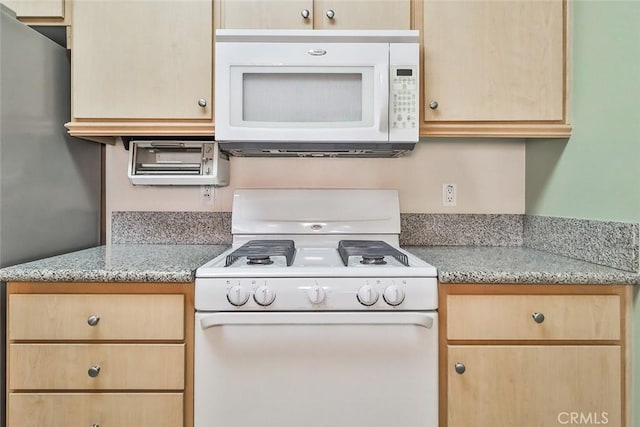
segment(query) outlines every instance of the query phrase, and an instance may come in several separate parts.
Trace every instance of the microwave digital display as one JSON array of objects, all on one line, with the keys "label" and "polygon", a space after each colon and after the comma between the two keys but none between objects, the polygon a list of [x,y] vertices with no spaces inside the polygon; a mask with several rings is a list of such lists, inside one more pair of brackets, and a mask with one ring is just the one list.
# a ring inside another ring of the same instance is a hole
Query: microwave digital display
[{"label": "microwave digital display", "polygon": [[412,69],[397,69],[396,75],[399,76],[412,76]]}]

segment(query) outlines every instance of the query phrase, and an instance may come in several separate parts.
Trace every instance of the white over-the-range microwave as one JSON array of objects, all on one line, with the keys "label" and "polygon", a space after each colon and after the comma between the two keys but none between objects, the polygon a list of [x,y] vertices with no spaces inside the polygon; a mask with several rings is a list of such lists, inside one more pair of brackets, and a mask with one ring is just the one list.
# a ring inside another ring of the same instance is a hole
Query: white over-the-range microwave
[{"label": "white over-the-range microwave", "polygon": [[215,58],[215,138],[222,150],[238,156],[326,156],[395,157],[410,151],[418,141],[419,81],[419,48],[417,31],[393,30],[378,31],[362,30],[217,30]]}]

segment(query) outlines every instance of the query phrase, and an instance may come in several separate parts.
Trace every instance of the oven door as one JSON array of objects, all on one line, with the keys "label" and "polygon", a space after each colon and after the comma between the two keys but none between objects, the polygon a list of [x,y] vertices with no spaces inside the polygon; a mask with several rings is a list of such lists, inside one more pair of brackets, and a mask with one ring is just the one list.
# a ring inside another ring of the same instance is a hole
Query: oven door
[{"label": "oven door", "polygon": [[348,312],[267,313],[245,312],[241,313],[197,313],[195,331],[195,427],[329,427],[436,427],[438,422],[438,365],[437,312]]},{"label": "oven door", "polygon": [[322,44],[294,43],[217,43],[215,84],[216,136],[217,141],[234,142],[366,141],[373,142],[388,141],[389,45],[385,43],[326,43]]}]

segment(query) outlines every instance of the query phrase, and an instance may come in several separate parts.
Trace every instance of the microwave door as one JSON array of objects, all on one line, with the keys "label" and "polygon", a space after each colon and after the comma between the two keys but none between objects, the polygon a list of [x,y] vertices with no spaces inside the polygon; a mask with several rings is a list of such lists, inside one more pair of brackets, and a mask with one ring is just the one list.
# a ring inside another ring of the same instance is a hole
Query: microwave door
[{"label": "microwave door", "polygon": [[[280,43],[275,51],[270,51],[275,46],[265,45],[262,50],[254,48],[259,53],[257,58],[249,51],[233,53],[242,55],[236,59],[226,58],[227,64],[216,64],[223,67],[222,76],[216,75],[216,112],[223,112],[223,117],[217,117],[216,128],[217,139],[227,141],[315,141],[319,142],[366,141],[388,141],[388,102],[389,92],[388,73],[389,49],[387,44],[331,44],[322,49],[310,44],[293,43],[284,47]],[[252,44],[244,44],[237,47],[251,50]],[[327,52],[322,55],[316,56],[309,53]],[[217,107],[220,101],[227,108]],[[247,58],[251,58],[251,63],[247,63]],[[217,52],[224,58],[223,52]],[[226,79],[226,83],[217,84]]]}]

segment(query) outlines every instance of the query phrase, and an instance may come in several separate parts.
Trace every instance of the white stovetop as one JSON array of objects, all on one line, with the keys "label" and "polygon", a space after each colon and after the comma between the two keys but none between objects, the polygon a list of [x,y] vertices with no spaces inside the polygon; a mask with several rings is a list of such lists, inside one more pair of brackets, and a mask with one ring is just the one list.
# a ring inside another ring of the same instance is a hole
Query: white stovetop
[{"label": "white stovetop", "polygon": [[361,257],[350,256],[348,266],[344,266],[336,247],[321,247],[297,246],[293,264],[287,267],[285,258],[280,256],[272,257],[273,264],[267,265],[248,265],[246,257],[240,257],[230,267],[225,267],[226,258],[236,247],[230,249],[198,269],[196,273],[196,277],[436,277],[436,268],[405,251],[399,250],[408,256],[409,263],[408,267],[402,264],[394,258],[389,256],[385,257],[386,264],[380,265],[365,265],[360,263]]}]

